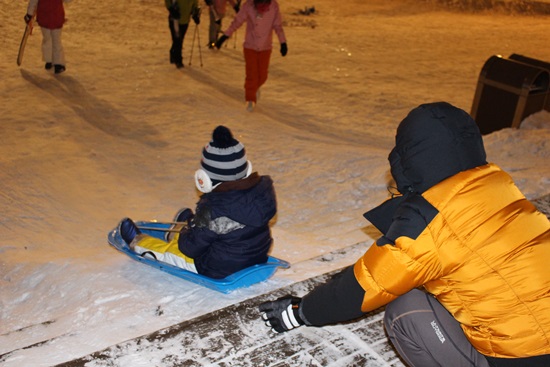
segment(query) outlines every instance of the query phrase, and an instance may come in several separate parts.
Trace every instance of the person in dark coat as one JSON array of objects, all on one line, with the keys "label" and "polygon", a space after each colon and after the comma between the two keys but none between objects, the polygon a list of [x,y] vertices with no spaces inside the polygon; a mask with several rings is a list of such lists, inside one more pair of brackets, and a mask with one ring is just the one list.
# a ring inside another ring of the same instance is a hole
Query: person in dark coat
[{"label": "person in dark coat", "polygon": [[202,150],[201,168],[195,173],[195,182],[198,189],[203,193],[198,203],[194,215],[190,209],[184,209],[176,215],[176,222],[184,222],[181,231],[175,236],[164,241],[141,233],[132,220],[128,218],[123,219],[119,226],[120,234],[128,245],[135,251],[145,256],[150,255],[161,261],[213,278],[222,278],[252,265],[265,263],[273,241],[269,223],[276,213],[276,197],[272,179],[268,176],[262,176],[252,170],[251,163],[247,158],[243,144],[236,140],[229,129],[220,125],[213,131],[213,139]]}]

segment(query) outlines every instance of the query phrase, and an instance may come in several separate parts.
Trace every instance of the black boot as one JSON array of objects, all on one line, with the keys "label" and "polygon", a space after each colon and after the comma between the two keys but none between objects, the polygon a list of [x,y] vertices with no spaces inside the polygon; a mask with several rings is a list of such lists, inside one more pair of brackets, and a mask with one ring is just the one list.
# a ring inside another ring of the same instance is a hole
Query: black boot
[{"label": "black boot", "polygon": [[119,232],[122,238],[126,243],[126,244],[130,245],[134,239],[137,235],[141,234],[141,232],[134,222],[129,218],[125,218],[120,222],[119,227]]},{"label": "black boot", "polygon": [[46,64],[45,62],[45,69],[48,70],[52,69],[53,65],[51,62],[47,62]]},{"label": "black boot", "polygon": [[54,64],[55,74],[59,74],[65,71],[66,69],[67,68],[63,65],[56,64],[55,66]]}]

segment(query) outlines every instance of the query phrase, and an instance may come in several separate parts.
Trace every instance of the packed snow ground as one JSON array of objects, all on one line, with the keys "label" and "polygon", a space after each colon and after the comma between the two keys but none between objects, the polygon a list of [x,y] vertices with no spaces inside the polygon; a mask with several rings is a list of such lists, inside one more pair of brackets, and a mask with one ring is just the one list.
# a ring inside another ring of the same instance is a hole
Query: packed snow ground
[{"label": "packed snow ground", "polygon": [[[5,366],[51,366],[194,317],[296,281],[352,263],[352,257],[317,268],[307,267],[308,259],[365,241],[365,248],[379,235],[361,215],[387,197],[390,180],[387,158],[397,125],[409,110],[422,103],[444,100],[470,111],[480,70],[489,56],[517,53],[549,62],[549,17],[498,13],[453,13],[424,2],[401,0],[352,1],[343,5],[327,0],[280,0],[290,54],[282,58],[276,40],[269,75],[254,113],[245,111],[243,96],[244,66],[242,54],[243,27],[219,52],[206,49],[208,19],[205,13],[191,54],[195,25],[190,26],[184,47],[185,69],[178,70],[168,62],[169,35],[162,1],[144,0],[131,2],[75,0],[66,6],[67,20],[63,35],[68,70],[57,77],[44,70],[40,54],[41,35],[38,26],[29,40],[22,67],[16,67],[17,52],[24,27],[25,1],[0,0],[1,137],[0,152],[0,365]],[[229,127],[244,144],[257,172],[273,176],[278,197],[279,213],[272,226],[275,240],[272,254],[295,264],[290,270],[278,272],[269,282],[228,295],[218,294],[133,262],[107,245],[106,235],[122,218],[170,220],[181,206],[193,207],[198,199],[193,180],[203,146],[218,123]],[[530,200],[550,192],[550,116],[546,111],[527,119],[519,130],[505,129],[484,137],[489,159],[507,170]],[[299,10],[315,5],[316,13],[309,16],[298,15]],[[266,332],[259,321],[257,333]]]}]

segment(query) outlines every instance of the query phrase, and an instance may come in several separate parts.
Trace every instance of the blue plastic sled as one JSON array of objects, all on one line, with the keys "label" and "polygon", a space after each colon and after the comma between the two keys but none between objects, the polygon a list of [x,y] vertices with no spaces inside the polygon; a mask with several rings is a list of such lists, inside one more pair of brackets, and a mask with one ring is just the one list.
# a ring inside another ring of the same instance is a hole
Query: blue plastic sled
[{"label": "blue plastic sled", "polygon": [[[172,265],[149,258],[142,257],[131,249],[123,240],[117,227],[108,234],[108,243],[118,250],[124,253],[133,259],[166,272],[170,274],[208,288],[224,293],[229,293],[236,289],[250,286],[268,279],[274,274],[278,267],[289,268],[290,264],[283,260],[270,256],[265,264],[258,264],[245,269],[221,279],[215,279],[191,272]],[[135,223],[141,227],[146,227],[150,229],[142,229],[143,233],[162,239],[165,233],[165,229],[169,228],[169,224],[153,222],[145,222],[141,221]]]}]

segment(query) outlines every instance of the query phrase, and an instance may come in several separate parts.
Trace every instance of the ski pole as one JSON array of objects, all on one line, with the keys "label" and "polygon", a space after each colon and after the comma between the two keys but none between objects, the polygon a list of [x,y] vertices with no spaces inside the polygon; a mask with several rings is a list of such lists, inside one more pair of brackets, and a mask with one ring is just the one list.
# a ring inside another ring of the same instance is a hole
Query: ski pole
[{"label": "ski pole", "polygon": [[200,64],[201,68],[203,67],[202,54],[201,49],[200,32],[200,31],[197,26],[195,29],[197,33],[198,45],[199,52]]},{"label": "ski pole", "polygon": [[[191,63],[193,52],[194,47],[195,39],[197,32],[197,25],[195,24],[194,34],[193,37],[191,49],[189,61],[189,66],[191,66]],[[200,48],[200,45],[199,46]]]}]

